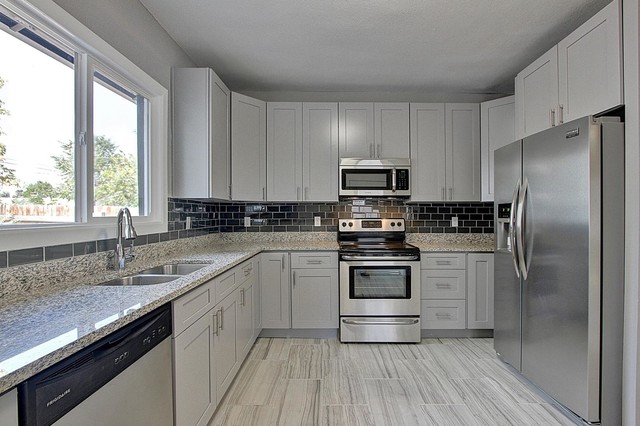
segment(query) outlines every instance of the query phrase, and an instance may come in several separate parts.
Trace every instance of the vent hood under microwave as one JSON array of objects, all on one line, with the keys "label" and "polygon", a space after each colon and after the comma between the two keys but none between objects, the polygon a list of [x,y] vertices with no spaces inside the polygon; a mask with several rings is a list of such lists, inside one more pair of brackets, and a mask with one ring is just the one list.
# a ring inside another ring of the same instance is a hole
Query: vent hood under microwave
[{"label": "vent hood under microwave", "polygon": [[339,180],[340,184],[339,191],[339,196],[344,197],[410,197],[410,159],[406,158],[373,159],[363,158],[341,158],[339,168]]}]

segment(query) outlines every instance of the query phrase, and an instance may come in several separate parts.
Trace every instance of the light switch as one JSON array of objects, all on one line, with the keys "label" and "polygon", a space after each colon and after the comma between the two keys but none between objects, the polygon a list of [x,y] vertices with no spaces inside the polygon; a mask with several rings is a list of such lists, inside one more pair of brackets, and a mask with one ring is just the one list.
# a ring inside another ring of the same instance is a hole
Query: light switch
[{"label": "light switch", "polygon": [[314,219],[314,226],[321,226],[321,217],[319,216],[315,216]]},{"label": "light switch", "polygon": [[451,220],[451,227],[458,227],[458,217],[452,217]]},{"label": "light switch", "polygon": [[244,218],[244,226],[246,227],[250,227],[251,225],[251,218],[247,216],[245,217]]}]

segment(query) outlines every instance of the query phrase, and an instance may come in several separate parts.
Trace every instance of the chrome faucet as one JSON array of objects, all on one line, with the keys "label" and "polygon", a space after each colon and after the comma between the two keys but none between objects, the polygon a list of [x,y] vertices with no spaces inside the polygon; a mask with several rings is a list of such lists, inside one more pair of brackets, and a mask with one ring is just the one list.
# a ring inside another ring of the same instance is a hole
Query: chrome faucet
[{"label": "chrome faucet", "polygon": [[137,237],[129,209],[126,207],[122,207],[117,216],[116,246],[115,251],[111,257],[112,263],[110,262],[111,269],[116,269],[120,271],[124,270],[126,262],[131,260],[135,257],[133,253],[133,241],[132,243],[128,254],[125,253],[124,243],[123,239],[128,241],[132,241]]}]

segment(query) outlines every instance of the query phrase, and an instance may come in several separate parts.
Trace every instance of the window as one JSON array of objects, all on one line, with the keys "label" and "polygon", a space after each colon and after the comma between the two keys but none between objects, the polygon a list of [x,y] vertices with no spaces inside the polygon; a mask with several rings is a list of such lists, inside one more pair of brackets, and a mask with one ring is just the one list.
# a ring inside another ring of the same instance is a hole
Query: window
[{"label": "window", "polygon": [[[58,228],[62,226],[77,229],[75,240],[104,238],[112,235],[108,226],[123,206],[129,207],[138,228],[144,232],[166,231],[166,150],[167,90],[50,1],[40,0],[38,12],[19,0],[0,0],[0,152],[0,231]],[[51,232],[34,245],[62,241],[63,237],[48,238]],[[55,23],[46,14],[48,7],[59,20]]]}]

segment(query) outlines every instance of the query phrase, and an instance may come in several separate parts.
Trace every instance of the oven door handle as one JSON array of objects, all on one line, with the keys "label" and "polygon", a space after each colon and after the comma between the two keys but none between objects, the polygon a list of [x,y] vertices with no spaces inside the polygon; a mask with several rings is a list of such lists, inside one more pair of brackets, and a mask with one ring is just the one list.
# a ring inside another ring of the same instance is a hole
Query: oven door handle
[{"label": "oven door handle", "polygon": [[348,255],[342,255],[341,258],[342,260],[353,261],[387,261],[391,260],[396,261],[412,261],[419,260],[419,255],[399,256],[370,256]]},{"label": "oven door handle", "polygon": [[412,318],[413,319],[391,320],[362,320],[342,319],[343,323],[351,325],[413,325],[418,323],[420,319]]}]

